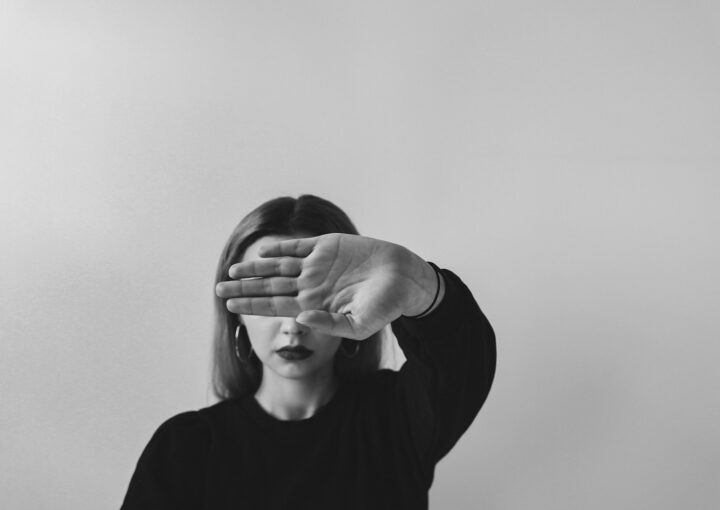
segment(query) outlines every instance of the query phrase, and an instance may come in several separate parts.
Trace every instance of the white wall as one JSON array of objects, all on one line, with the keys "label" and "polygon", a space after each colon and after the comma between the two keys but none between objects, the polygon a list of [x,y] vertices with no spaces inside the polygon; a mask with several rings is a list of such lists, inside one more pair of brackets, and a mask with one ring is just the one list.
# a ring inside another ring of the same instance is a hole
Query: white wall
[{"label": "white wall", "polygon": [[720,10],[716,3],[685,1],[557,1],[170,2],[4,1],[0,7],[0,289],[0,492],[6,509],[118,508],[140,452],[157,426],[172,414],[209,405],[208,373],[214,264],[236,221],[261,201],[284,194],[316,193],[344,207],[364,234],[398,242],[462,276],[495,326],[499,344],[498,375],[489,399],[469,432],[438,467],[430,507],[448,509],[639,509],[716,508],[720,502],[720,434],[718,218],[720,106]]}]

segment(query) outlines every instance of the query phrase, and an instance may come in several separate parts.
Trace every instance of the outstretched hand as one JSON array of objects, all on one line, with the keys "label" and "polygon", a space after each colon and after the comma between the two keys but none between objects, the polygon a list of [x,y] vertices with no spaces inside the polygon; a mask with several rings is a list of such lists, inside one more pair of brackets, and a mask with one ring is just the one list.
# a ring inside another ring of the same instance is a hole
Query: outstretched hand
[{"label": "outstretched hand", "polygon": [[432,267],[420,257],[402,246],[388,242],[352,234],[327,234],[316,237],[271,242],[260,247],[258,253],[261,258],[235,264],[229,268],[229,276],[235,280],[218,283],[216,292],[219,297],[226,298],[228,310],[237,314],[294,317],[300,323],[326,334],[358,340],[365,339],[402,315],[414,315],[423,311],[431,303],[437,288],[436,278]]}]

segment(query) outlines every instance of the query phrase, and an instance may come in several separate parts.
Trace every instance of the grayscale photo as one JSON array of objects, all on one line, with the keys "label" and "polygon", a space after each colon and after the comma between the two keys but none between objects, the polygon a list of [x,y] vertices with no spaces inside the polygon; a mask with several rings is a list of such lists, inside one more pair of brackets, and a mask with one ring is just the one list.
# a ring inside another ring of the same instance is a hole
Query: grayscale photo
[{"label": "grayscale photo", "polygon": [[3,238],[0,304],[0,507],[10,510],[716,510],[720,498],[720,274],[720,4],[692,1],[407,2],[89,1],[5,0],[0,6],[0,226]]}]

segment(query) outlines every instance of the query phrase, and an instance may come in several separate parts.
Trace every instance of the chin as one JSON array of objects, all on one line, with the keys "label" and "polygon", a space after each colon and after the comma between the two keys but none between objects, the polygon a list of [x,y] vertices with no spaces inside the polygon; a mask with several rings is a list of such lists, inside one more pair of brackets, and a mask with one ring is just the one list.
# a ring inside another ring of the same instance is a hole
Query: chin
[{"label": "chin", "polygon": [[274,366],[274,372],[280,376],[291,379],[302,379],[313,375],[322,370],[322,367],[312,364],[295,364],[294,363],[281,366]]}]

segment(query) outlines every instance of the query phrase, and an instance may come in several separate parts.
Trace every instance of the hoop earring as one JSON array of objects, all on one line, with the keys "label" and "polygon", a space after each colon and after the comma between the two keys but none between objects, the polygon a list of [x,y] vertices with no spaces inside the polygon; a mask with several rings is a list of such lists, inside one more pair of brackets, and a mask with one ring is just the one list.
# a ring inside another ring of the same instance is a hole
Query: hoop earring
[{"label": "hoop earring", "polygon": [[[234,348],[236,356],[241,363],[245,364],[249,361],[253,353],[253,349],[251,343],[250,346],[249,352],[247,357],[243,359],[240,354],[239,348],[240,338],[240,333],[244,330],[244,326],[238,325],[236,328],[235,335]],[[247,334],[245,330],[244,335],[247,339]],[[248,343],[250,343],[249,338],[248,339]]]},{"label": "hoop earring", "polygon": [[358,353],[360,349],[360,342],[358,341],[353,341],[355,349],[352,353],[353,354],[348,354],[344,347],[345,343],[344,339],[341,344],[340,348],[342,352],[346,358],[351,358],[355,357]]}]

